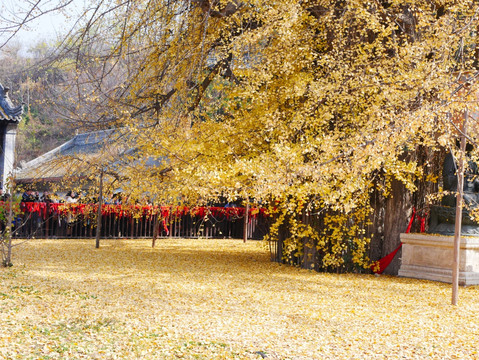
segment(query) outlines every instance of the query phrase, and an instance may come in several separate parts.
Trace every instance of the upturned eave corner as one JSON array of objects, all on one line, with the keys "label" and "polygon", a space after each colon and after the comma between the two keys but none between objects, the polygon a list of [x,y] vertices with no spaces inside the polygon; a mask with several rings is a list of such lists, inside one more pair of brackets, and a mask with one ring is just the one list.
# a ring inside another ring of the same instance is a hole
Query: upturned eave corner
[{"label": "upturned eave corner", "polygon": [[24,103],[23,103],[15,107],[9,97],[9,88],[4,86],[0,83],[0,121],[5,121],[11,123],[17,123],[21,121],[24,110]]}]

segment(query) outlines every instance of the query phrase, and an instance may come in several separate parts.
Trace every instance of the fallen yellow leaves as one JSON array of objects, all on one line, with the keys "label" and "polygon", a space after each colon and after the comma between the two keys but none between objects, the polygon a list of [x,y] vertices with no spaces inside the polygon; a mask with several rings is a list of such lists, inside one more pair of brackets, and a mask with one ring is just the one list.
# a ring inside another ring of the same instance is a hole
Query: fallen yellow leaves
[{"label": "fallen yellow leaves", "polygon": [[460,288],[460,307],[450,307],[450,285],[432,282],[384,276],[322,274],[269,262],[269,256],[258,243],[233,240],[197,240],[167,239],[158,242],[157,248],[151,249],[151,240],[102,240],[102,248],[95,250],[93,240],[33,240],[15,249],[14,267],[0,270],[0,359],[239,359],[372,359],[396,358],[478,359],[476,349],[479,336],[479,287]]}]

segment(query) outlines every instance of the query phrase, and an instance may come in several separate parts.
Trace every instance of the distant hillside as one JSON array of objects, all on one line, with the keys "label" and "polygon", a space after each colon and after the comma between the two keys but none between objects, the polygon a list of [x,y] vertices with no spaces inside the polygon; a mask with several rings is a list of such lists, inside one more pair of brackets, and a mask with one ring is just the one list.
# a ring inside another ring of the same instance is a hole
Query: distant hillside
[{"label": "distant hillside", "polygon": [[24,117],[18,128],[16,148],[16,162],[18,166],[23,161],[28,161],[60,145],[73,136],[75,131],[66,117],[61,114],[58,102],[54,106],[52,100],[55,96],[51,89],[63,82],[65,70],[57,65],[53,66],[48,60],[51,49],[47,44],[41,43],[31,49],[28,57],[22,54],[18,45],[9,45],[0,49],[0,83],[9,88],[12,101],[15,105],[25,103]]}]

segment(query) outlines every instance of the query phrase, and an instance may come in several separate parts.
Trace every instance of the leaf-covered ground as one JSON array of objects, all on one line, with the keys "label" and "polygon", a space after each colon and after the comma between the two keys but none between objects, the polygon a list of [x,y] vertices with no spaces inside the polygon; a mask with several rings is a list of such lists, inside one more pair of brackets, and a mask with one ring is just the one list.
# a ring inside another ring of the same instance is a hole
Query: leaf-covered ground
[{"label": "leaf-covered ground", "polygon": [[451,289],[447,284],[383,276],[321,274],[269,262],[269,256],[259,243],[234,240],[168,240],[157,241],[157,247],[152,249],[150,240],[103,240],[101,249],[94,249],[94,240],[33,240],[15,249],[14,268],[0,270],[0,359],[176,359],[392,359],[479,359],[479,287],[460,288],[458,307],[450,306]]}]

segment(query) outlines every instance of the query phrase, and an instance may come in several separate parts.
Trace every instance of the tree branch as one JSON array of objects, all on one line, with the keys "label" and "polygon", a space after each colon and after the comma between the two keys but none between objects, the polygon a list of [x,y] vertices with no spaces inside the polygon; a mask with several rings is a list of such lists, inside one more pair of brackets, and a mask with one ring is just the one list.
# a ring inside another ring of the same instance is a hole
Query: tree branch
[{"label": "tree branch", "polygon": [[210,72],[203,81],[201,85],[197,86],[197,93],[195,99],[192,104],[188,107],[188,111],[193,111],[199,104],[206,90],[216,75],[222,70],[229,70],[233,77],[230,67],[229,69],[229,64],[232,58],[232,53],[228,57],[217,62]]}]

